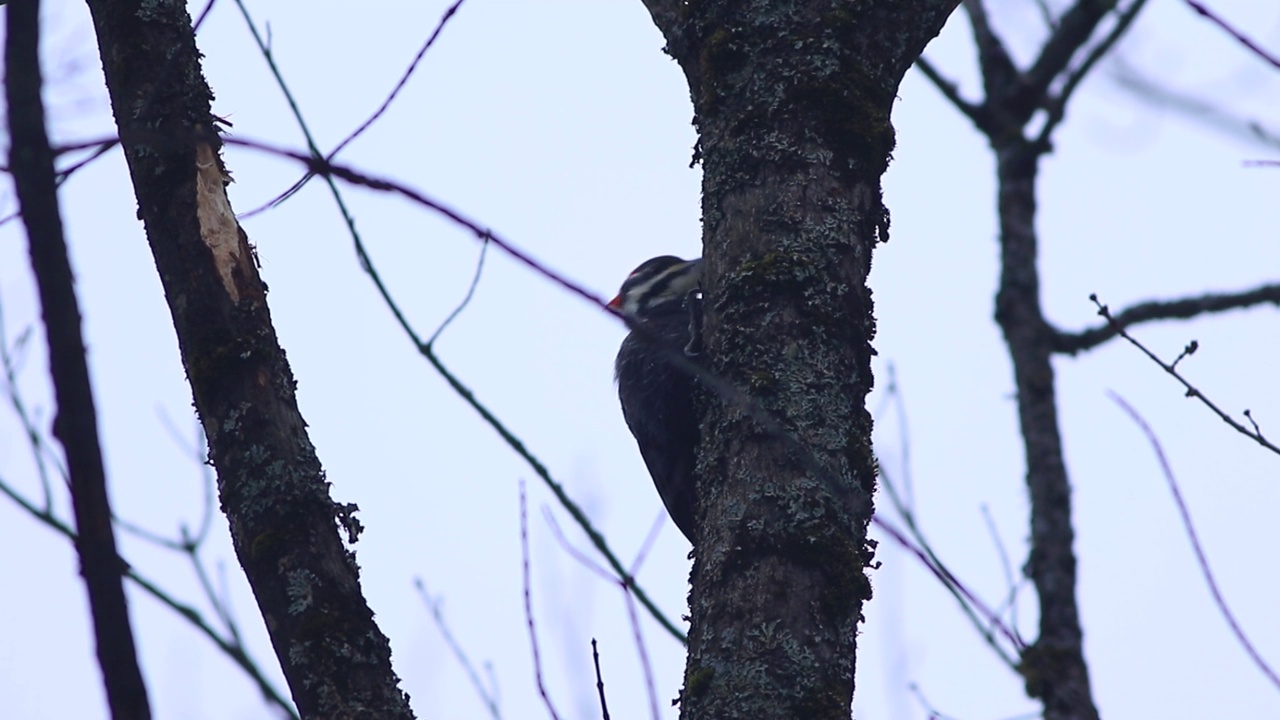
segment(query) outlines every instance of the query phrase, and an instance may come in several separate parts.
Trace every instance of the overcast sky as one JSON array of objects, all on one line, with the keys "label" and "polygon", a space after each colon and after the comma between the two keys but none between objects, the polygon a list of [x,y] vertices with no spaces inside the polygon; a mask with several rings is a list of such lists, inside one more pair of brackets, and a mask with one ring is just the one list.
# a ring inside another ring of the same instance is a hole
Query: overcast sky
[{"label": "overcast sky", "polygon": [[[571,558],[554,539],[546,509],[577,548],[589,546],[535,475],[414,351],[358,267],[347,232],[324,183],[314,182],[278,208],[243,221],[260,257],[275,323],[298,380],[299,401],[337,501],[358,503],[367,531],[356,547],[365,589],[419,717],[488,716],[412,586],[420,577],[474,662],[492,664],[504,718],[542,718],[522,605],[519,481],[528,482],[533,601],[548,688],[564,718],[597,718],[589,639],[598,638],[613,717],[649,717],[649,699],[622,593]],[[467,0],[389,113],[339,157],[344,163],[414,186],[493,228],[548,265],[608,298],[635,264],[657,254],[698,255],[700,170],[688,168],[694,136],[685,81],[639,1],[526,3]],[[1280,542],[1280,460],[1228,429],[1132,348],[1115,342],[1082,357],[1055,361],[1068,465],[1073,482],[1086,650],[1098,703],[1108,718],[1268,717],[1280,713],[1280,696],[1231,636],[1202,578],[1152,449],[1106,394],[1115,390],[1142,412],[1162,440],[1225,596],[1264,658],[1280,664],[1274,549]],[[906,440],[919,519],[940,555],[989,605],[1000,605],[1010,588],[981,508],[987,507],[1016,571],[1026,556],[1026,505],[1010,369],[992,314],[997,265],[992,159],[984,140],[914,71],[903,84],[893,113],[899,141],[885,184],[893,237],[875,253],[877,411],[893,367],[908,413],[877,412],[876,441],[886,471],[903,478]],[[1046,313],[1066,330],[1097,323],[1090,292],[1117,309],[1134,302],[1272,283],[1280,272],[1277,217],[1280,171],[1244,164],[1278,154],[1136,99],[1114,81],[1117,65],[1104,62],[1081,90],[1042,169],[1039,224]],[[625,331],[617,321],[503,256],[490,251],[474,300],[439,341],[440,356],[552,471],[630,562],[661,509],[617,406],[611,362]],[[114,506],[119,516],[168,536],[199,524],[205,490],[200,467],[165,427],[171,423],[193,443],[194,419],[176,341],[118,150],[70,179],[61,195],[83,312]],[[859,646],[855,716],[869,720],[926,718],[912,684],[942,713],[965,720],[1035,713],[1016,676],[997,660],[944,591],[913,559],[883,542]],[[105,718],[106,712],[76,560],[68,543],[0,498],[8,549],[0,557],[0,718]],[[330,149],[378,107],[448,3],[294,3],[254,0],[249,5],[323,149]],[[1181,4],[1152,2],[1117,52],[1143,76],[1279,128],[1280,77]],[[481,248],[467,233],[403,201],[358,188],[343,189],[377,267],[419,331],[429,335],[466,293]],[[131,609],[156,718],[273,718],[247,677],[173,612],[130,586]],[[1264,431],[1280,434],[1278,311],[1268,308],[1136,331],[1167,358],[1196,338],[1202,349],[1181,368],[1228,411],[1252,408]],[[234,3],[219,0],[198,37],[207,77],[234,137],[303,148],[301,136]],[[45,64],[56,139],[67,143],[114,133],[87,10],[80,2],[45,2]],[[0,227],[0,295],[9,345],[39,320],[20,224]],[[280,688],[285,688],[217,509],[203,555],[224,571],[243,634]],[[639,572],[642,584],[673,619],[685,613],[689,546],[668,522]],[[231,200],[240,213],[261,205],[298,178],[297,164],[230,147]],[[125,535],[122,550],[134,567],[207,612],[186,560]],[[663,718],[682,681],[684,649],[647,617],[640,621]],[[0,410],[0,479],[33,498],[41,496],[29,449],[12,411]],[[974,57],[960,14],[926,53],[975,98]],[[18,386],[46,430],[53,410],[41,335],[27,342]],[[1280,47],[1280,12],[1262,2],[1216,0],[1212,6],[1267,45]],[[994,3],[998,25],[1026,61],[1044,29],[1030,3]],[[1034,638],[1035,604],[1024,586],[1016,620]],[[0,213],[16,208],[6,179]]]}]

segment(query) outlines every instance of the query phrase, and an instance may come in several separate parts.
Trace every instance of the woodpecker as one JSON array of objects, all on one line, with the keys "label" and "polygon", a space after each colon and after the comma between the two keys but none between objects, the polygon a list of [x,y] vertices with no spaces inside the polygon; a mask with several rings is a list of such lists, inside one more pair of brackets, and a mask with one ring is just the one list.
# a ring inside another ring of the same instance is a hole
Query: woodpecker
[{"label": "woodpecker", "polygon": [[673,256],[661,256],[646,261],[629,274],[609,306],[625,314],[632,329],[623,342],[615,361],[615,376],[623,414],[661,498],[672,520],[690,542],[695,544],[696,479],[696,451],[699,441],[699,424],[694,401],[697,379],[679,365],[678,355],[695,356],[701,352],[702,301],[700,292],[701,258],[686,261]]}]

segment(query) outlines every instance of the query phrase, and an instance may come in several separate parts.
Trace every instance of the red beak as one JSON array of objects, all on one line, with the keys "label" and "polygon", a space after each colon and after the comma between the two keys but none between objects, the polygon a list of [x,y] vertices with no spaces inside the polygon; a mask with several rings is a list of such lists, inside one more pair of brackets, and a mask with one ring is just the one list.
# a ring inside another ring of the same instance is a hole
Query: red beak
[{"label": "red beak", "polygon": [[622,302],[622,297],[620,293],[607,303],[607,307],[616,310],[620,309]]}]

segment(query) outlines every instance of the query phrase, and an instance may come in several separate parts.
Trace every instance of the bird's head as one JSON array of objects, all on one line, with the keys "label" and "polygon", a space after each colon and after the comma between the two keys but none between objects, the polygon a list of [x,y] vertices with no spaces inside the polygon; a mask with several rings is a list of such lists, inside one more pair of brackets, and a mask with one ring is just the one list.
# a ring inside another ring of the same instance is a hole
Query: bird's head
[{"label": "bird's head", "polygon": [[659,256],[646,261],[632,271],[622,285],[618,295],[609,302],[608,306],[632,318],[642,320],[660,313],[680,309],[687,295],[698,288],[700,283],[702,260],[698,258],[686,261],[674,256]]}]

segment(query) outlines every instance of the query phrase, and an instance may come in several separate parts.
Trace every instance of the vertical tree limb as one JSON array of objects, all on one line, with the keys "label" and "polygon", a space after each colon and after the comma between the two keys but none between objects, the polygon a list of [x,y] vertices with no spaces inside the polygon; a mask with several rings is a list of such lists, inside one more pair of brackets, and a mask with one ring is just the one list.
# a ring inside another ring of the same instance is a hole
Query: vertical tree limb
[{"label": "vertical tree limb", "polygon": [[1001,275],[996,300],[996,318],[1002,330],[1012,359],[1019,417],[1027,468],[1026,482],[1030,501],[1031,554],[1024,569],[1036,588],[1040,603],[1038,639],[1022,653],[1021,669],[1029,695],[1043,700],[1046,720],[1093,720],[1098,717],[1083,651],[1083,634],[1076,595],[1077,574],[1072,517],[1071,488],[1065,466],[1056,400],[1055,377],[1051,362],[1056,335],[1043,316],[1037,267],[1038,245],[1035,224],[1036,200],[1035,191],[1038,157],[1019,136],[1011,146],[997,146],[998,164]]},{"label": "vertical tree limb", "polygon": [[[1027,471],[1026,480],[1030,502],[1031,550],[1025,570],[1035,586],[1040,605],[1039,638],[1023,651],[1020,666],[1029,696],[1042,699],[1046,720],[1095,720],[1098,716],[1083,650],[1083,633],[1076,593],[1077,576],[1070,483],[1065,467],[1051,355],[1058,350],[1060,333],[1045,319],[1040,296],[1036,218],[1036,182],[1040,159],[1051,150],[1050,135],[1062,117],[1072,91],[1102,55],[1118,40],[1143,6],[1143,0],[1133,0],[1118,14],[1114,28],[1086,51],[1106,16],[1117,11],[1117,0],[1078,0],[1062,13],[1029,69],[1014,67],[998,36],[990,30],[982,0],[965,0],[972,19],[986,96],[980,104],[955,103],[990,140],[996,157],[1001,271],[995,312],[1012,360]],[[1049,116],[1037,138],[1026,137],[1037,109],[1044,109]],[[954,103],[959,97],[935,70],[925,73]],[[1073,59],[1083,56],[1071,71]]]},{"label": "vertical tree limb", "polygon": [[117,554],[95,410],[81,329],[81,319],[58,206],[53,154],[46,134],[39,55],[39,0],[13,0],[6,9],[5,82],[11,145],[9,166],[14,179],[20,210],[29,238],[31,260],[39,291],[57,407],[53,430],[65,451],[78,538],[75,543],[91,609],[98,661],[102,671],[112,717],[116,720],[148,720],[150,711],[146,688],[139,668],[122,578],[126,568]]},{"label": "vertical tree limb", "polygon": [[390,648],[361,593],[354,556],[345,549],[336,527],[337,508],[297,406],[293,376],[275,334],[252,248],[237,223],[224,190],[229,178],[219,155],[220,147],[189,15],[182,4],[119,0],[89,0],[112,105],[147,235],[175,325],[183,361],[218,476],[219,493],[239,561],[245,570],[300,715],[312,718],[413,717],[390,663]]}]

